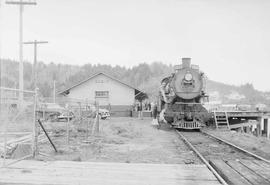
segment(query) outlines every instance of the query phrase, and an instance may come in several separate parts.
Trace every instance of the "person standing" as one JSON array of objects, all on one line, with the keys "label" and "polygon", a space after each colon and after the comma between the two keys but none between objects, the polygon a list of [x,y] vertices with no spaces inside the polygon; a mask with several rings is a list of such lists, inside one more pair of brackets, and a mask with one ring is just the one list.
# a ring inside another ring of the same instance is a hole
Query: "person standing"
[{"label": "person standing", "polygon": [[156,103],[154,104],[152,110],[153,108],[153,115],[154,119],[157,119],[157,104]]},{"label": "person standing", "polygon": [[153,126],[157,126],[158,130],[160,127],[160,126],[157,119],[157,112],[158,114],[157,109],[157,104],[155,103],[153,103],[152,108],[152,113],[153,117],[152,124]]},{"label": "person standing", "polygon": [[142,110],[142,102],[140,101],[138,105],[138,118],[143,119]]}]

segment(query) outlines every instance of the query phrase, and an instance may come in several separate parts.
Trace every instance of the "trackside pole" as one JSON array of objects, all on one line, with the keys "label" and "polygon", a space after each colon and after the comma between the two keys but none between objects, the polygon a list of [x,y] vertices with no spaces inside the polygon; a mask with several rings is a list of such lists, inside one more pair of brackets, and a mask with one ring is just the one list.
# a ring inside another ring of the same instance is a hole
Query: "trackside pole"
[{"label": "trackside pole", "polygon": [[33,152],[33,158],[35,158],[38,152],[38,139],[37,126],[36,121],[37,121],[36,117],[37,103],[37,88],[35,88],[34,97],[34,106],[33,110],[34,108],[33,123],[33,144],[32,148]]},{"label": "trackside pole", "polygon": [[87,120],[86,127],[86,140],[88,140],[89,136],[89,129],[91,122],[91,118],[89,114],[88,116],[88,111],[90,112],[90,108],[89,111],[88,109],[89,103],[87,98],[86,100],[86,113],[87,111],[86,118],[86,122]]},{"label": "trackside pole", "polygon": [[69,145],[69,129],[70,121],[69,114],[70,116],[69,106],[67,106],[67,115],[66,130],[66,144]]},{"label": "trackside pole", "polygon": [[7,166],[6,165],[6,161],[7,147],[7,120],[4,120],[4,152],[3,167]]},{"label": "trackside pole", "polygon": [[92,135],[97,134],[95,133],[99,133],[99,106],[98,102],[95,102],[96,108],[96,114],[93,126],[92,127]]},{"label": "trackside pole", "polygon": [[95,123],[90,120],[92,119],[89,115],[87,118],[87,130],[86,139],[90,138],[89,137],[89,133],[93,128],[93,124]]},{"label": "trackside pole", "polygon": [[97,102],[97,118],[96,122],[97,120],[96,129],[96,133],[99,133],[99,102]]},{"label": "trackside pole", "polygon": [[266,136],[269,140],[270,138],[270,118],[268,118],[267,121],[267,132]]}]

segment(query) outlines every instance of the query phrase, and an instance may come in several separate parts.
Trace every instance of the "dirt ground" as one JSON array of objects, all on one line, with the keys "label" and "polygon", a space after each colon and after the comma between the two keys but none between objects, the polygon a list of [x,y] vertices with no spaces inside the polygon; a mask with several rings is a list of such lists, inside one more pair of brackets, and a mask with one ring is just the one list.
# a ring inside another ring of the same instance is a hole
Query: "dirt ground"
[{"label": "dirt ground", "polygon": [[219,131],[211,129],[212,130],[208,129],[209,130],[205,130],[214,135],[232,143],[249,151],[265,158],[269,160],[270,160],[270,139],[268,139],[265,137],[257,137],[251,134],[237,132],[235,131]]},{"label": "dirt ground", "polygon": [[55,144],[59,152],[55,153],[49,143],[47,142],[39,146],[40,152],[50,155],[50,157],[39,157],[40,160],[62,160],[85,161],[115,162],[138,163],[156,163],[179,164],[197,164],[201,163],[194,153],[188,149],[186,145],[179,139],[177,134],[173,130],[168,127],[164,126],[159,130],[150,124],[152,120],[148,118],[143,120],[135,118],[110,118],[109,120],[100,120],[100,131],[99,135],[86,137],[87,134],[84,126],[79,128],[75,122],[71,127],[69,146],[67,145],[66,138],[66,134],[65,130],[66,126],[66,122],[59,123],[45,124],[45,127],[52,131],[52,140]]}]

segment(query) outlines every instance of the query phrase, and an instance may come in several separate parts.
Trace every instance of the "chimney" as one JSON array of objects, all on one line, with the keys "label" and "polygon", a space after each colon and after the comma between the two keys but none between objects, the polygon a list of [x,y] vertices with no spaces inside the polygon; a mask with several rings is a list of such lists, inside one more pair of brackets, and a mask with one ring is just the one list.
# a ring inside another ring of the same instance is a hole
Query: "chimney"
[{"label": "chimney", "polygon": [[190,68],[191,62],[191,58],[182,58],[182,64],[183,68]]}]

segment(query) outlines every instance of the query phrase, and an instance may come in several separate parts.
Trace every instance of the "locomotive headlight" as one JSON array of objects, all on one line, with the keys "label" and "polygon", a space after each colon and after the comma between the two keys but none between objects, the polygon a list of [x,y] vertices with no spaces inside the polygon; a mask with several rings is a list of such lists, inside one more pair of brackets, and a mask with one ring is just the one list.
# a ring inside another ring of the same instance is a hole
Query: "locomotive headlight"
[{"label": "locomotive headlight", "polygon": [[193,77],[191,73],[186,73],[184,77],[186,81],[191,81]]}]

